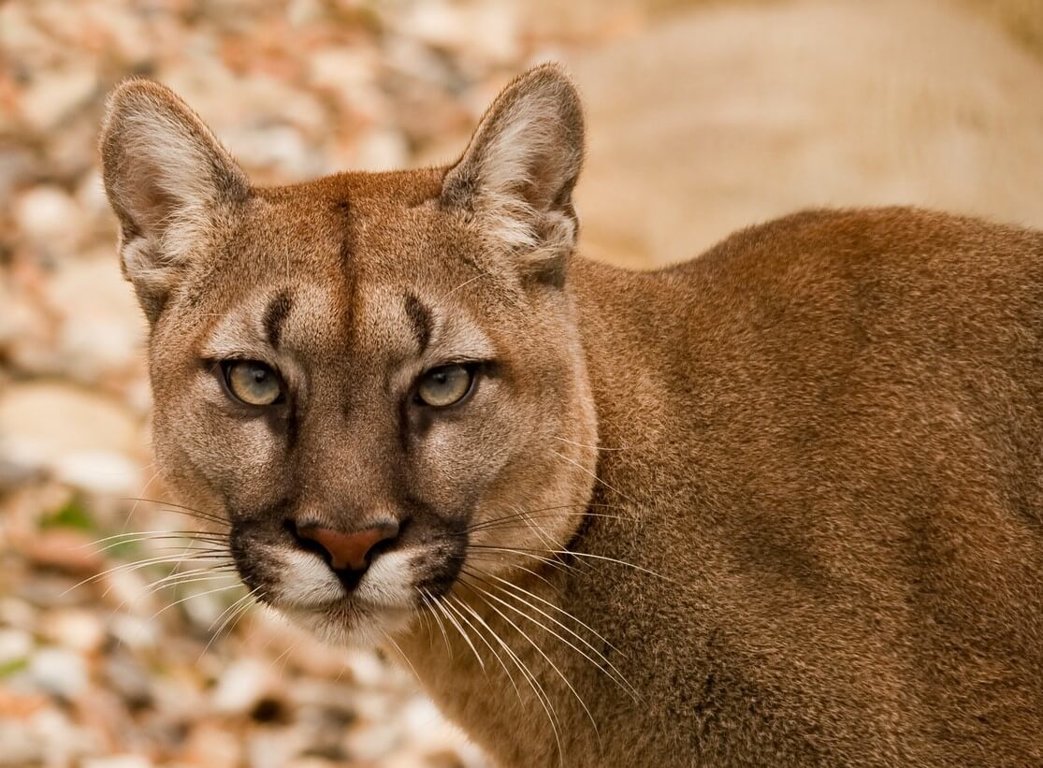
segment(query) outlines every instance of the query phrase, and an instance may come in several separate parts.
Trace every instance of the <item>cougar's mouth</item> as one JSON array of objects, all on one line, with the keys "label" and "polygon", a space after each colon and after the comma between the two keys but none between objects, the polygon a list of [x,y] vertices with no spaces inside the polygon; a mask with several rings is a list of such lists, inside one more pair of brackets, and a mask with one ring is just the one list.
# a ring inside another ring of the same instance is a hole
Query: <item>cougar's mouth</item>
[{"label": "cougar's mouth", "polygon": [[281,529],[260,523],[243,522],[232,525],[230,548],[241,579],[257,599],[324,638],[337,642],[368,640],[373,633],[401,630],[426,602],[450,591],[463,565],[466,544],[457,537],[447,536],[426,538],[394,531],[394,538],[367,530],[361,538],[339,531],[304,529],[298,525],[283,525]]}]

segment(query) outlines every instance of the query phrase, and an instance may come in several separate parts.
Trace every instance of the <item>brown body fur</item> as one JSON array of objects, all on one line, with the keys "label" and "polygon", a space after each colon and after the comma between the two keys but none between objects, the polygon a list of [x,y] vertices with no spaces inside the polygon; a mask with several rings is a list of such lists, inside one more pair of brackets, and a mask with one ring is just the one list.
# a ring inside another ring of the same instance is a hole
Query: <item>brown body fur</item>
[{"label": "brown body fur", "polygon": [[[1043,235],[913,209],[803,213],[737,234],[696,261],[657,273],[633,274],[578,261],[571,268],[599,420],[598,502],[628,511],[625,522],[596,517],[576,545],[579,551],[622,559],[668,576],[669,582],[620,566],[577,567],[558,595],[566,609],[596,626],[626,655],[611,657],[642,695],[636,706],[606,677],[571,655],[566,674],[582,692],[599,727],[603,748],[571,694],[533,651],[530,662],[567,707],[569,766],[836,765],[1027,766],[1043,762],[1043,451]],[[511,695],[490,708],[482,675],[430,659],[418,649],[415,657],[435,696],[510,765],[552,764],[553,737],[519,728],[532,717],[513,709]]]},{"label": "brown body fur", "polygon": [[[480,497],[477,519],[539,497],[544,514],[536,528],[501,529],[487,544],[517,548],[471,580],[461,577],[421,620],[387,626],[393,650],[405,654],[436,701],[505,767],[828,765],[1022,766],[1043,764],[1043,234],[910,209],[803,213],[739,233],[690,263],[652,273],[628,273],[582,260],[552,243],[570,238],[568,197],[579,161],[542,162],[528,177],[565,193],[527,192],[519,217],[549,211],[525,237],[511,228],[512,254],[537,252],[502,271],[481,261],[505,228],[503,208],[466,203],[462,220],[451,207],[483,185],[485,146],[481,137],[455,169],[387,175],[340,175],[298,187],[217,195],[220,210],[203,249],[211,261],[186,265],[174,281],[130,275],[153,322],[152,371],[157,403],[157,448],[164,471],[192,504],[253,525],[293,488],[291,517],[325,506],[325,520],[349,518],[423,498],[429,510],[449,509],[457,476]],[[456,461],[396,453],[370,365],[395,344],[394,316],[373,322],[370,296],[395,285],[434,286],[472,312],[498,351],[501,373],[465,439],[440,432]],[[217,400],[192,373],[222,322],[271,285],[293,288],[310,321],[282,332],[307,355],[309,403],[294,444],[276,426],[227,425]],[[110,196],[124,221],[125,250],[140,236],[119,188],[117,145],[104,143]],[[344,609],[302,622],[336,638],[336,621],[375,620],[375,608]],[[271,538],[239,553],[244,579],[262,579],[250,569],[288,542]],[[494,597],[501,576],[527,595],[527,619]],[[503,97],[482,126],[510,119],[516,94]],[[552,436],[573,447],[563,463],[543,461]],[[561,76],[544,70],[514,89],[556,87]],[[517,441],[517,452],[487,477],[479,469]],[[260,459],[235,463],[246,437]],[[122,136],[118,107],[105,135]],[[577,504],[587,516],[546,513]],[[316,285],[330,288],[323,300],[306,298]],[[389,482],[380,467],[406,466]],[[527,425],[554,424],[553,436]]]}]

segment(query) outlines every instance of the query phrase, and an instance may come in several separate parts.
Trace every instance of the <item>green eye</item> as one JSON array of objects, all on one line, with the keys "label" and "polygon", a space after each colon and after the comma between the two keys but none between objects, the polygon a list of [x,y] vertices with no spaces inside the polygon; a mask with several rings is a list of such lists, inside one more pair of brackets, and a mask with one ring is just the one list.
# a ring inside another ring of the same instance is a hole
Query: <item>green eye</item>
[{"label": "green eye", "polygon": [[279,375],[268,365],[255,361],[225,361],[222,365],[225,382],[231,395],[241,402],[252,406],[266,406],[282,401],[284,385]]},{"label": "green eye", "polygon": [[431,369],[420,378],[416,391],[416,397],[422,403],[431,407],[442,408],[456,404],[463,400],[471,391],[474,378],[473,370],[463,365],[457,364],[452,364]]}]

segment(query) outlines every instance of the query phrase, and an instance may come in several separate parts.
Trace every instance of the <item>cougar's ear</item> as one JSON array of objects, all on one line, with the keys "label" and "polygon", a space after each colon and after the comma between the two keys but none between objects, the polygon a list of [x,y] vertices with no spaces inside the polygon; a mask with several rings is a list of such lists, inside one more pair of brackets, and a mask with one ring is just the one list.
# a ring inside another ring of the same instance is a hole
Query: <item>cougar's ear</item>
[{"label": "cougar's ear", "polygon": [[442,206],[468,210],[488,239],[524,257],[527,262],[551,279],[560,278],[565,255],[574,247],[579,226],[570,198],[582,165],[584,128],[580,100],[572,83],[558,66],[549,64],[534,68],[509,84],[486,112],[461,159],[446,173],[441,194]]},{"label": "cougar's ear", "polygon": [[100,137],[104,183],[108,199],[121,224],[120,255],[124,274],[133,284],[139,300],[150,322],[154,322],[179,279],[221,220],[250,195],[247,177],[206,126],[178,96],[164,86],[145,80],[133,79],[123,83],[110,95]]}]

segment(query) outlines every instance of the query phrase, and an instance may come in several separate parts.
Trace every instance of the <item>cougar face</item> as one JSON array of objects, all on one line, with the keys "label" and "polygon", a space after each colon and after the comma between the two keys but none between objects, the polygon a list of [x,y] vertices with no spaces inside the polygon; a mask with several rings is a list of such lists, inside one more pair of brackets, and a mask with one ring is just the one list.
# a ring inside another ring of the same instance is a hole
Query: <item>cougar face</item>
[{"label": "cougar face", "polygon": [[294,187],[255,189],[195,115],[171,91],[147,81],[128,81],[113,94],[102,140],[106,188],[122,224],[121,259],[151,323],[150,371],[155,397],[154,441],[160,470],[191,506],[228,521],[230,549],[244,581],[258,598],[332,640],[371,639],[407,626],[420,606],[453,590],[461,573],[503,576],[526,565],[526,553],[553,554],[573,536],[592,488],[596,432],[570,294],[559,278],[576,232],[569,196],[579,166],[580,114],[558,72],[548,69],[494,104],[456,167],[394,174],[344,174]]}]

